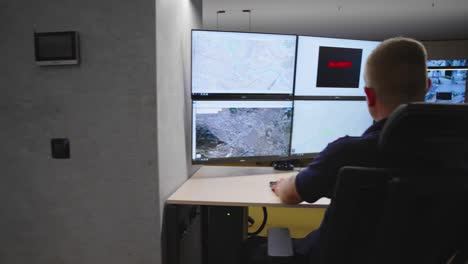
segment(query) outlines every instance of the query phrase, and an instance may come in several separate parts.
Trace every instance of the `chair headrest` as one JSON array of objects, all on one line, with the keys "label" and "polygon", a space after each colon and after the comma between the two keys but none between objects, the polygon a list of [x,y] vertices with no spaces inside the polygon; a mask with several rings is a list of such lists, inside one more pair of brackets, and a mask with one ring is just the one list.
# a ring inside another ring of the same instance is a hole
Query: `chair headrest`
[{"label": "chair headrest", "polygon": [[395,155],[403,155],[407,157],[441,161],[446,164],[460,163],[468,160],[468,104],[446,104],[424,103],[411,103],[399,106],[388,119],[381,133],[379,141],[379,149],[384,152]]}]

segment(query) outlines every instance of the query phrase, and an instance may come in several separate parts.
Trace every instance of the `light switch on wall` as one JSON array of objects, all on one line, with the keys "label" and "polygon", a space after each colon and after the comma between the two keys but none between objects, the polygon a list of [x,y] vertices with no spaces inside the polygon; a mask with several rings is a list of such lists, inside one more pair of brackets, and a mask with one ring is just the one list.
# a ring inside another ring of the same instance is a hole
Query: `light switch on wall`
[{"label": "light switch on wall", "polygon": [[69,159],[70,157],[70,144],[68,139],[66,138],[53,138],[55,139],[51,139],[51,146],[52,158],[57,159]]}]

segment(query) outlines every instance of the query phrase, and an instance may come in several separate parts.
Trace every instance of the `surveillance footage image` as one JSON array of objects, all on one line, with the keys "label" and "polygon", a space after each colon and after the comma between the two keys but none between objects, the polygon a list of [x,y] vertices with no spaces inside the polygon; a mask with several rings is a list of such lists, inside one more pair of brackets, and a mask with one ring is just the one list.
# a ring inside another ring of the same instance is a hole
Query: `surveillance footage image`
[{"label": "surveillance footage image", "polygon": [[461,60],[428,60],[427,63],[427,67],[464,67],[462,66],[468,67],[467,60],[465,59]]},{"label": "surveillance footage image", "polygon": [[205,161],[218,159],[275,156],[285,156],[289,155],[291,129],[292,123],[292,101],[193,101],[192,158],[195,161]]},{"label": "surveillance footage image", "polygon": [[336,100],[332,101],[320,100],[303,101],[299,100],[294,102],[294,114],[292,138],[291,149],[291,155],[296,156],[318,153],[322,151],[329,143],[341,137],[347,136],[360,136],[373,122],[368,110],[366,101],[352,101]]},{"label": "surveillance footage image", "polygon": [[466,95],[466,85],[467,69],[459,70],[459,68],[467,68],[467,60],[430,60],[426,63],[429,68],[428,75],[431,80],[431,86],[425,97],[426,102],[458,103],[464,103]]},{"label": "surveillance footage image", "polygon": [[197,31],[192,31],[192,94],[199,94],[286,94],[292,94],[294,82],[296,51],[296,43],[297,37],[293,35],[265,34],[232,32]]},{"label": "surveillance footage image", "polygon": [[429,71],[428,75],[431,80],[431,86],[425,97],[425,102],[434,102],[457,103],[465,103],[466,88],[466,84],[467,70],[432,70],[434,71]]},{"label": "surveillance footage image", "polygon": [[329,38],[324,38],[300,36],[298,44],[298,51],[297,68],[295,92],[295,96],[365,96],[363,89],[365,85],[364,78],[364,69],[365,63],[372,50],[376,48],[379,42]]}]

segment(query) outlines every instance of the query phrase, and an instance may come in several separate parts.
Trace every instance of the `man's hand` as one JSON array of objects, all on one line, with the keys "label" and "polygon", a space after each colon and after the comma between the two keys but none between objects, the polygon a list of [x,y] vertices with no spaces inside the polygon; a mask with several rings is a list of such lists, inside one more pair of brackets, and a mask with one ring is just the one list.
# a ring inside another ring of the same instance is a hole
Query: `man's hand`
[{"label": "man's hand", "polygon": [[276,183],[271,186],[272,191],[277,195],[280,195],[278,194],[280,186],[284,181],[285,180],[284,178],[280,178],[277,182],[276,180]]},{"label": "man's hand", "polygon": [[283,203],[292,204],[297,204],[303,201],[297,192],[295,185],[295,176],[291,176],[293,177],[279,179],[276,183],[271,186],[272,191],[278,196]]}]

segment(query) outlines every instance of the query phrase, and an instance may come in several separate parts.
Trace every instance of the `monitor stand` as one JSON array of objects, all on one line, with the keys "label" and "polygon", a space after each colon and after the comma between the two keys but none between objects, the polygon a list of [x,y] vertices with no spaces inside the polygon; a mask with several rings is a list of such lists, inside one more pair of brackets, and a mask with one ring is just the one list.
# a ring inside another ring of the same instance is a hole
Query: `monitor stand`
[{"label": "monitor stand", "polygon": [[294,164],[293,166],[292,161],[275,161],[277,162],[273,162],[273,166],[275,170],[288,171],[293,170],[294,168]]}]

